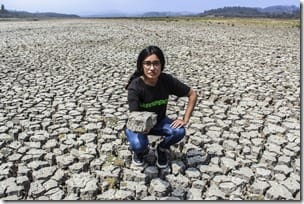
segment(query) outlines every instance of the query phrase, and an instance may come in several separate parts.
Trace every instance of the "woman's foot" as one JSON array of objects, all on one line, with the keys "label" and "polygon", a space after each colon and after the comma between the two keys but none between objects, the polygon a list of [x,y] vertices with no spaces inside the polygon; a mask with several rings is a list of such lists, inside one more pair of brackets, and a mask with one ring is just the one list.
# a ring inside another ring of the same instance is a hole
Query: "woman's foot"
[{"label": "woman's foot", "polygon": [[132,158],[132,163],[136,166],[143,166],[144,164],[144,157],[143,153],[135,153],[134,151]]},{"label": "woman's foot", "polygon": [[144,156],[149,153],[149,148],[148,146],[145,150],[145,151],[139,153],[133,152],[132,161],[132,163],[136,166],[143,166],[145,162],[144,160]]},{"label": "woman's foot", "polygon": [[159,168],[166,168],[168,165],[167,153],[167,149],[162,148],[158,145],[155,152],[155,155],[157,159],[156,164]]}]

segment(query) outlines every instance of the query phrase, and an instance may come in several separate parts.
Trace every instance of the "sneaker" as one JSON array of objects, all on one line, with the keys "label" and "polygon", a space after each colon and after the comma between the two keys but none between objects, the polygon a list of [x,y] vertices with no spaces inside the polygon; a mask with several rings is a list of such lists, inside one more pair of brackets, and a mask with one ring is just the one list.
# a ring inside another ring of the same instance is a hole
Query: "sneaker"
[{"label": "sneaker", "polygon": [[135,166],[143,166],[144,164],[144,155],[141,153],[135,153],[134,151],[133,155],[132,162]]},{"label": "sneaker", "polygon": [[156,159],[157,157],[156,165],[160,168],[165,168],[168,166],[167,151],[166,153],[167,149],[162,148],[158,146],[157,147],[155,153]]}]

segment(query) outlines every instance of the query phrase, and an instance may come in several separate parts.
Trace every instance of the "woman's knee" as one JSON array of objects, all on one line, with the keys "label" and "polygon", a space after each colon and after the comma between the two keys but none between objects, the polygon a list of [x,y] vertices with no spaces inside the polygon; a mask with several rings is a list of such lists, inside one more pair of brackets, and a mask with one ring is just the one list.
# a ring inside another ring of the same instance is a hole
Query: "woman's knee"
[{"label": "woman's knee", "polygon": [[128,129],[126,129],[126,132],[127,138],[130,144],[131,150],[137,153],[145,151],[148,145],[148,141],[147,136],[142,134],[136,133]]},{"label": "woman's knee", "polygon": [[185,136],[186,132],[185,128],[183,127],[179,128],[173,129],[173,131],[172,131],[174,136],[180,139],[181,139]]},{"label": "woman's knee", "polygon": [[143,152],[147,149],[148,143],[149,142],[139,141],[141,140],[136,140],[131,143],[131,147],[132,151],[136,152],[137,153]]}]

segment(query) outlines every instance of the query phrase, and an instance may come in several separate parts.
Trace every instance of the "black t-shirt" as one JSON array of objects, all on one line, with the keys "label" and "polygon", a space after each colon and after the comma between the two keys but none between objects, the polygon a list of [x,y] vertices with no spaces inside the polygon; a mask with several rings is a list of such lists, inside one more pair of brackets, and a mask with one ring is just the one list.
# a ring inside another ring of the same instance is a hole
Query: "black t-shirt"
[{"label": "black t-shirt", "polygon": [[142,111],[155,112],[158,116],[157,120],[158,122],[166,116],[166,111],[169,95],[173,94],[179,97],[187,96],[190,89],[191,88],[169,74],[161,73],[155,86],[146,85],[143,80],[139,77],[133,80],[130,84],[128,88],[128,95],[129,111]]}]

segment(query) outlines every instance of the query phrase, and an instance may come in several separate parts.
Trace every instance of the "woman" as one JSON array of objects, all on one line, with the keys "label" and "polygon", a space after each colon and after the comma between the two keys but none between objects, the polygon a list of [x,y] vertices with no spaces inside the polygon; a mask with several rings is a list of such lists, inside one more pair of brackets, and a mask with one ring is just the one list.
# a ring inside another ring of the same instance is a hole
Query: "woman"
[{"label": "woman", "polygon": [[[149,46],[140,52],[137,61],[137,69],[131,77],[126,87],[128,91],[128,97],[129,111],[144,111],[155,112],[157,115],[157,124],[146,134],[140,133],[136,133],[127,128],[126,131],[126,135],[133,152],[133,163],[139,166],[144,164],[144,160],[143,158],[148,149],[148,140],[147,135],[150,134],[154,135],[165,136],[163,140],[157,146],[155,153],[157,160],[156,165],[160,168],[165,168],[168,166],[167,153],[171,145],[175,144],[185,137],[185,127],[188,123],[194,108],[196,102],[197,96],[196,92],[191,88],[172,76],[163,72],[165,65],[165,59],[162,50],[156,46]],[[188,96],[188,104],[183,119],[171,119],[166,116],[166,109],[169,95],[173,94],[180,97]]]}]

